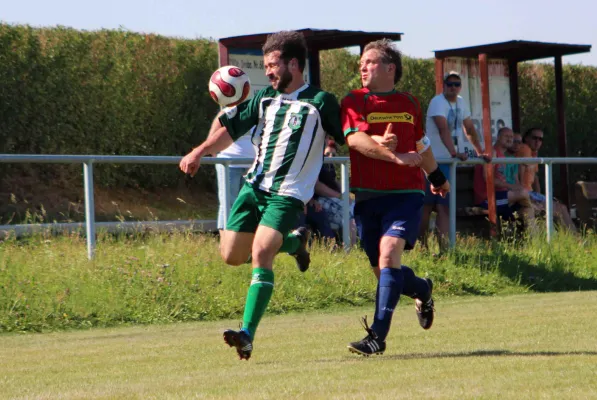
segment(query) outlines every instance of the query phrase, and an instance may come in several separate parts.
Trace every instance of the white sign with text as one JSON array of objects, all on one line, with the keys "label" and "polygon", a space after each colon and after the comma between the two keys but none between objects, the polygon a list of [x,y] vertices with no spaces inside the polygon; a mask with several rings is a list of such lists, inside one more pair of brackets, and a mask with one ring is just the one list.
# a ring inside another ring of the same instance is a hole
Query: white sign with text
[{"label": "white sign with text", "polygon": [[[251,97],[260,90],[270,85],[269,80],[265,74],[264,59],[261,50],[229,49],[228,57],[229,59],[229,65],[234,65],[244,70],[244,71],[249,77],[251,83],[252,89]],[[310,82],[309,76],[308,59],[303,73],[305,81],[308,83]]]},{"label": "white sign with text", "polygon": [[[504,126],[511,127],[512,123],[511,105],[508,64],[506,60],[492,59],[488,61],[492,141],[495,141],[499,129]],[[444,59],[444,75],[450,71],[456,71],[461,75],[462,83],[461,95],[471,110],[471,118],[482,143],[484,142],[484,136],[482,122],[482,100],[479,61],[475,59],[459,58],[455,57]],[[468,153],[470,157],[476,157],[474,150],[466,137],[457,137],[458,151]]]}]

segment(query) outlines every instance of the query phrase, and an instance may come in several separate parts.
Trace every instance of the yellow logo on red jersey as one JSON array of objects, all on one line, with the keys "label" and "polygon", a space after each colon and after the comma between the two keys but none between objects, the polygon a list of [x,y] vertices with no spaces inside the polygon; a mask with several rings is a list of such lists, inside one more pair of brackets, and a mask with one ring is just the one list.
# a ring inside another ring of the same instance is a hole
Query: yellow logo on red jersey
[{"label": "yellow logo on red jersey", "polygon": [[409,123],[414,125],[414,118],[412,114],[406,112],[398,113],[393,113],[375,112],[367,115],[367,123],[388,123],[392,122],[392,123],[396,122]]}]

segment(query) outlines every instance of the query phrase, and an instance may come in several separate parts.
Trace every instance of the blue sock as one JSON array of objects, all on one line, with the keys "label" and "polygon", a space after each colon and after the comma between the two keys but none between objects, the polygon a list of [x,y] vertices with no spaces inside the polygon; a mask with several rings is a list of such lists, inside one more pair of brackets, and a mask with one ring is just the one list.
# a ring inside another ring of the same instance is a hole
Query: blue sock
[{"label": "blue sock", "polygon": [[401,269],[391,268],[384,268],[381,271],[376,298],[376,310],[374,320],[371,328],[378,336],[380,340],[385,341],[389,331],[394,310],[397,305],[403,289],[403,273]]},{"label": "blue sock", "polygon": [[400,268],[402,269],[404,278],[404,285],[402,294],[414,299],[419,299],[425,301],[429,299],[429,287],[426,281],[422,278],[417,277],[411,268],[404,265]]}]

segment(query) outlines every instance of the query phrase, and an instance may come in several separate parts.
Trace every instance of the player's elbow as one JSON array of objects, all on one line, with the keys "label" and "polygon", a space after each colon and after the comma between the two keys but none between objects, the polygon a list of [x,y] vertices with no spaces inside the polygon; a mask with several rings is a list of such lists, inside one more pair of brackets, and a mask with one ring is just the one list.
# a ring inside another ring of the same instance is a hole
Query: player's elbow
[{"label": "player's elbow", "polygon": [[359,137],[358,132],[356,133],[352,133],[347,136],[345,140],[347,147],[352,150],[358,150],[361,146],[361,140],[360,142],[358,135]]}]

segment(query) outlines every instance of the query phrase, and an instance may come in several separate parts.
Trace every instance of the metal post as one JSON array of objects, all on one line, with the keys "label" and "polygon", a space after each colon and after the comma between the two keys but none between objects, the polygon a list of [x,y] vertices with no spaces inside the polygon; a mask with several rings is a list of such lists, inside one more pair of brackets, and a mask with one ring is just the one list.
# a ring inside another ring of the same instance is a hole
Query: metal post
[{"label": "metal post", "polygon": [[456,173],[457,162],[455,159],[450,165],[449,180],[450,184],[449,203],[449,247],[454,249],[456,241],[456,197],[457,171]]},{"label": "metal post", "polygon": [[83,163],[84,171],[84,184],[85,206],[85,219],[86,229],[87,247],[88,259],[91,260],[94,258],[96,243],[95,222],[94,203],[93,170],[93,161],[91,160]]},{"label": "metal post", "polygon": [[349,251],[351,247],[350,222],[350,205],[349,182],[348,166],[347,161],[341,163],[341,179],[342,201],[342,221],[342,238],[344,246],[345,251]]},{"label": "metal post", "polygon": [[223,164],[224,168],[224,227],[226,227],[228,218],[230,213],[231,206],[230,181],[230,166],[227,162]]},{"label": "metal post", "polygon": [[553,231],[553,194],[552,171],[552,163],[548,161],[545,165],[545,188],[546,196],[546,224],[547,238],[547,242],[551,242],[552,235]]}]

